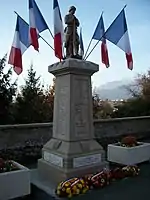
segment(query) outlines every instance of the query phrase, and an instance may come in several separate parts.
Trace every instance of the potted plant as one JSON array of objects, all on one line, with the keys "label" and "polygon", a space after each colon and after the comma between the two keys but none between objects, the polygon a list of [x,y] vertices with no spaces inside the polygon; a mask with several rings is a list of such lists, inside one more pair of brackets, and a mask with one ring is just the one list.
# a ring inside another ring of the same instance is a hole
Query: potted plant
[{"label": "potted plant", "polygon": [[133,136],[127,136],[123,138],[122,139],[120,142],[113,144],[109,144],[108,146],[107,157],[108,161],[124,165],[133,165],[144,162],[150,160],[150,143],[142,143],[138,142],[136,138]]},{"label": "potted plant", "polygon": [[30,170],[25,167],[14,161],[9,160],[5,160],[0,158],[0,187],[1,185],[0,192],[0,199],[2,200],[11,199],[24,196],[30,194]]}]

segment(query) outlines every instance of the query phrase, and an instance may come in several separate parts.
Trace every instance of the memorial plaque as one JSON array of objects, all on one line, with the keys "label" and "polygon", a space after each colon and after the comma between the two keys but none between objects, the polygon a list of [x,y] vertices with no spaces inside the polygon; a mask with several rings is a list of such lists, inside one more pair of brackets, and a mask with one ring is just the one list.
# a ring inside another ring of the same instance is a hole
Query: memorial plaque
[{"label": "memorial plaque", "polygon": [[96,154],[92,155],[86,156],[75,158],[73,160],[73,166],[74,168],[86,166],[97,164],[101,162],[101,154]]},{"label": "memorial plaque", "polygon": [[61,167],[63,167],[63,158],[54,154],[46,152],[45,150],[44,153],[44,160],[48,162],[53,164],[54,165]]}]

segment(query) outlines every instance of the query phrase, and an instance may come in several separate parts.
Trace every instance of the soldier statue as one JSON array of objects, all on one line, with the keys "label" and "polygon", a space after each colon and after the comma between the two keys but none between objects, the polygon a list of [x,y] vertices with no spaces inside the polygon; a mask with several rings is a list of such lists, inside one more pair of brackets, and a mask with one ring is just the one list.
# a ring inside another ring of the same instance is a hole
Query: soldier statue
[{"label": "soldier statue", "polygon": [[65,23],[67,26],[65,29],[65,42],[66,54],[66,58],[80,58],[79,54],[78,56],[79,48],[79,44],[80,44],[79,40],[79,36],[77,31],[77,27],[78,28],[80,24],[78,19],[76,18],[74,14],[75,14],[76,8],[73,6],[71,6],[69,10],[69,12],[65,17]]}]

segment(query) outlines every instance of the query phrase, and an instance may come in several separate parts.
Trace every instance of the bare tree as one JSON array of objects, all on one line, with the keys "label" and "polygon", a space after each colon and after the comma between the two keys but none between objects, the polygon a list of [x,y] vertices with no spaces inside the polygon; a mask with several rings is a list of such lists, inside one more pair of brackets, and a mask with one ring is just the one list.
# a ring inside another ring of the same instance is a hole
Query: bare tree
[{"label": "bare tree", "polygon": [[135,82],[129,85],[125,86],[124,87],[131,96],[132,94],[132,97],[136,98],[140,98],[149,99],[150,97],[150,71],[149,71],[145,74],[138,74],[134,81]]}]

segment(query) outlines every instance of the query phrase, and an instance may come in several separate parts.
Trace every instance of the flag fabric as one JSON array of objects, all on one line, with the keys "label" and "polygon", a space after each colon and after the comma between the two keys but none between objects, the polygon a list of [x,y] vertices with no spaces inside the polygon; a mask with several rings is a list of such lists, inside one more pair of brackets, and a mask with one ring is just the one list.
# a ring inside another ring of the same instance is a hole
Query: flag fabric
[{"label": "flag fabric", "polygon": [[31,44],[34,48],[34,49],[38,51],[39,50],[38,35],[38,31],[36,25],[36,17],[34,11],[34,0],[29,0],[29,22],[30,28],[29,33],[29,37]]},{"label": "flag fabric", "polygon": [[104,35],[104,38],[108,40],[117,46],[124,51],[126,55],[127,65],[130,70],[134,69],[133,68],[133,61],[132,54],[131,50],[129,37],[128,32],[127,24],[125,14],[124,8],[119,14],[114,21],[107,30]]},{"label": "flag fabric", "polygon": [[102,38],[104,34],[105,30],[104,32],[104,26],[102,14],[101,16],[98,23],[94,33],[92,39],[98,40],[102,40]]},{"label": "flag fabric", "polygon": [[54,20],[54,44],[55,56],[59,58],[61,60],[63,57],[63,49],[62,51],[63,43],[63,24],[61,15],[59,5],[57,0],[54,0],[53,3]]},{"label": "flag fabric", "polygon": [[104,63],[107,68],[109,67],[109,59],[107,45],[106,40],[103,36],[105,32],[104,22],[103,20],[103,16],[101,15],[100,19],[93,35],[92,39],[99,40],[101,40],[102,41],[101,46],[101,58],[103,65]]},{"label": "flag fabric", "polygon": [[34,48],[34,49],[38,51],[39,50],[38,35],[38,34],[47,29],[49,29],[47,24],[37,5],[35,1],[36,0],[29,0],[29,24],[30,28],[29,33],[29,39],[31,44]]},{"label": "flag fabric", "polygon": [[27,49],[30,45],[30,43],[28,37],[29,30],[29,26],[21,17],[17,15],[17,19],[15,31],[14,38],[10,53],[8,63],[9,64],[13,65],[14,70],[18,75],[22,73],[23,68],[22,67],[22,56],[23,54]]},{"label": "flag fabric", "polygon": [[84,47],[82,35],[82,29],[80,29],[80,50],[79,54],[83,57],[84,53]]}]

